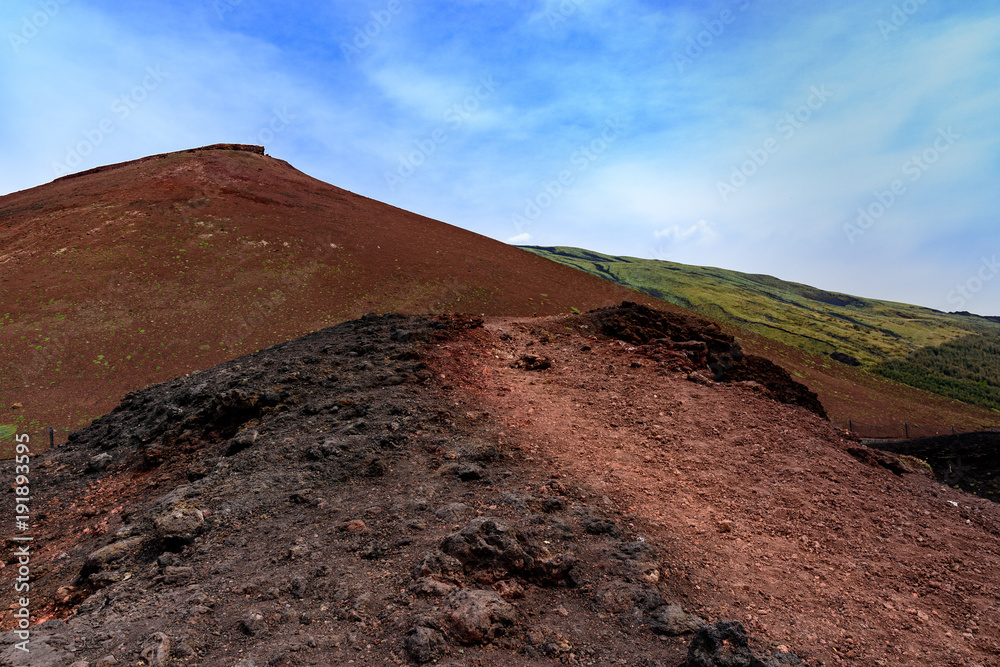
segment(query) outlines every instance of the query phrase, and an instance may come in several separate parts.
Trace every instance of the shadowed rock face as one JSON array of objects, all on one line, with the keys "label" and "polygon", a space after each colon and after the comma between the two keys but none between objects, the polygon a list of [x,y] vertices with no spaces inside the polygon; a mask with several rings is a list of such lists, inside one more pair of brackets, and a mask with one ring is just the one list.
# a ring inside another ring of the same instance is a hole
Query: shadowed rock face
[{"label": "shadowed rock face", "polygon": [[923,438],[905,441],[876,443],[871,446],[898,454],[908,455],[921,459],[931,466],[935,476],[941,483],[956,487],[996,502],[1000,502],[1000,433],[985,431],[981,432]]},{"label": "shadowed rock face", "polygon": [[696,363],[708,367],[717,378],[743,357],[742,349],[732,336],[722,332],[718,325],[693,315],[674,313],[658,310],[639,304],[625,301],[618,306],[605,308],[590,312],[583,317],[593,322],[600,333],[632,344],[641,345],[660,340],[676,343],[695,342],[704,343],[703,352],[695,356]]},{"label": "shadowed rock face", "polygon": [[[604,308],[584,314],[578,319],[603,335],[637,345],[643,354],[675,366],[674,370],[706,370],[715,381],[732,382],[753,382],[763,388],[770,397],[783,403],[801,406],[826,419],[826,413],[816,393],[794,380],[786,370],[762,357],[744,354],[739,344],[733,336],[723,333],[717,325],[696,316],[666,312],[631,302],[624,302],[618,306]],[[670,359],[671,356],[681,359],[680,366]],[[682,363],[685,358],[690,366]]]}]

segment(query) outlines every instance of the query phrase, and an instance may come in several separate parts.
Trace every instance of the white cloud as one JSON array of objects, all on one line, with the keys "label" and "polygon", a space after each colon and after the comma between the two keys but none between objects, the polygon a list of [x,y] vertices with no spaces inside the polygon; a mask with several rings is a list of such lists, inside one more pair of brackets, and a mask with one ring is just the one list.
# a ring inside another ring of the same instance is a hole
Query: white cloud
[{"label": "white cloud", "polygon": [[660,230],[654,232],[654,238],[663,242],[668,242],[677,244],[686,243],[706,243],[714,241],[718,238],[718,234],[714,231],[709,223],[704,220],[700,220],[692,226],[686,228],[676,225]]},{"label": "white cloud", "polygon": [[524,244],[530,241],[532,238],[531,234],[525,232],[514,236],[507,239],[507,243],[517,245]]}]

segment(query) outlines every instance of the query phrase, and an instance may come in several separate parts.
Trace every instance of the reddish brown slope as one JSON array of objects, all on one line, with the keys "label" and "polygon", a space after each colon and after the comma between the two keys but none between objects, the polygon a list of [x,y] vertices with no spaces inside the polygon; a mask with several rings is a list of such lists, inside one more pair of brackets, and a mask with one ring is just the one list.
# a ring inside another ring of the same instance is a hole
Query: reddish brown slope
[{"label": "reddish brown slope", "polygon": [[406,313],[450,311],[514,315],[546,314],[598,307],[626,299],[667,305],[477,234],[356,195],[303,174],[286,163],[242,147],[230,146],[166,154],[93,170],[0,198],[0,287],[4,295],[0,323],[0,423],[36,428],[52,424],[63,429],[76,427],[109,410],[126,391],[211,365],[369,311]]},{"label": "reddish brown slope", "polygon": [[[778,404],[746,386],[692,383],[629,345],[579,336],[591,333],[558,321],[497,319],[444,348],[438,371],[469,410],[484,405],[508,427],[521,457],[571,487],[576,484],[625,508],[627,528],[671,554],[651,575],[680,589],[682,601],[705,618],[735,618],[766,644],[788,646],[808,665],[973,667],[1000,665],[1000,610],[995,583],[1000,575],[1000,513],[996,504],[937,483],[916,465],[897,474],[879,465],[877,457],[802,408]],[[512,363],[525,354],[548,357],[553,366],[534,373]]]}]

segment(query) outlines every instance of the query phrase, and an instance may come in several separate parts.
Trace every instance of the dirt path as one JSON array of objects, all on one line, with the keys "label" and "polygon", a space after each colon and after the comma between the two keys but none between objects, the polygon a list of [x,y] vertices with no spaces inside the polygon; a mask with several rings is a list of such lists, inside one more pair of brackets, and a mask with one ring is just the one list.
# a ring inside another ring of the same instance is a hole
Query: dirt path
[{"label": "dirt path", "polygon": [[[1000,665],[1000,509],[994,504],[943,486],[919,472],[899,476],[883,468],[862,464],[846,451],[855,444],[807,410],[779,404],[746,387],[701,385],[665,371],[620,342],[584,338],[589,332],[537,320],[493,320],[446,349],[446,378],[493,408],[516,436],[525,460],[534,461],[627,507],[633,529],[672,552],[658,574],[706,618],[735,618],[772,643],[787,645],[810,664],[894,665]],[[524,353],[549,358],[553,367],[533,372],[512,366]]]}]

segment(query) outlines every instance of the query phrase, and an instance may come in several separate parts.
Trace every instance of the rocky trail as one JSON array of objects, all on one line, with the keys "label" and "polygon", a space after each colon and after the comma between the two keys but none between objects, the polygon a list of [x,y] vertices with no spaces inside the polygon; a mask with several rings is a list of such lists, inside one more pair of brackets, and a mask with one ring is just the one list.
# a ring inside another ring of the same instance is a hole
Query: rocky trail
[{"label": "rocky trail", "polygon": [[[530,318],[367,316],[126,396],[119,407],[33,461],[36,535],[32,564],[32,654],[26,661],[13,632],[2,635],[0,665],[442,665],[1000,665],[1000,512],[994,504],[939,484],[917,463],[849,441],[821,417],[822,405],[780,368],[743,354],[735,342],[701,320],[625,305],[570,317]],[[10,591],[17,562],[7,555],[0,577]],[[2,628],[17,624],[8,609]]]}]

